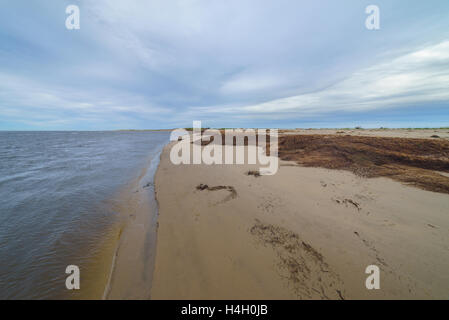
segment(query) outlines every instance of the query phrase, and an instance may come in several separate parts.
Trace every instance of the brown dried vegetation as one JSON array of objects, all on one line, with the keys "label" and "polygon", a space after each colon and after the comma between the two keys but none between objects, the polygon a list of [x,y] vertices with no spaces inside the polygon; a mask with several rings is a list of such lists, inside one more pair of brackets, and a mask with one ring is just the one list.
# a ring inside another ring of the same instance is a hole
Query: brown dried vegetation
[{"label": "brown dried vegetation", "polygon": [[419,187],[426,190],[444,193],[449,193],[449,178],[435,171],[449,172],[449,141],[441,139],[436,140],[424,139],[399,138],[329,135],[286,135],[279,138],[279,156],[282,160],[295,161],[302,166],[348,170],[360,176],[367,177],[389,177],[401,182]]}]

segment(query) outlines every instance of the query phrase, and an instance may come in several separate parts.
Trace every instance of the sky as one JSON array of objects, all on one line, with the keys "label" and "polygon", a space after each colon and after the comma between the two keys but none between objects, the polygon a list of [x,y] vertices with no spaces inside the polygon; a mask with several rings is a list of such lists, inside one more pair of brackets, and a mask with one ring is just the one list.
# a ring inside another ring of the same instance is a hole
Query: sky
[{"label": "sky", "polygon": [[[394,0],[315,0],[163,0],[0,0],[0,130],[88,130],[151,129],[191,127],[194,120],[201,120],[204,127],[312,128],[381,127],[449,127],[449,0]],[[364,11],[368,5],[377,5],[380,10],[380,30],[368,30],[364,24],[368,16]],[[74,4],[80,8],[80,30],[66,29],[66,6]]]}]

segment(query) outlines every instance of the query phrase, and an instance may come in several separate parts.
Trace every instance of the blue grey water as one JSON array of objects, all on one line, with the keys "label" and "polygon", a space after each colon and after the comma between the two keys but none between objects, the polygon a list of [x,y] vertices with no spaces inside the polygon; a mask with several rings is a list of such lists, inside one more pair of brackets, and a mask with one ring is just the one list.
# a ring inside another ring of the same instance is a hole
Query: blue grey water
[{"label": "blue grey water", "polygon": [[115,132],[0,132],[0,299],[56,299],[65,297],[65,267],[70,264],[88,264],[96,253],[89,250],[100,240],[108,226],[114,223],[117,215],[107,204],[116,193],[128,183],[139,176],[145,166],[157,157],[170,136],[167,132],[119,131]]}]

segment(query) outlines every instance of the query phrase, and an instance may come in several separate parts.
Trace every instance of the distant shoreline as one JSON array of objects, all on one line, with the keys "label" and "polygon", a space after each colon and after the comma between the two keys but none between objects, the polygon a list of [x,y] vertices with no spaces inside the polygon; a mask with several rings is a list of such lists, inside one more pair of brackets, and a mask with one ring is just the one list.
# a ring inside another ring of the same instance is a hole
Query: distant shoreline
[{"label": "distant shoreline", "polygon": [[[347,127],[337,128],[339,127],[331,128],[332,127],[326,128],[278,128],[279,130],[286,131],[293,131],[304,130],[308,131],[313,130],[313,131],[332,130],[350,130],[373,131],[390,131],[413,130],[449,130],[449,126],[447,127],[400,127],[396,128],[384,127],[375,127],[371,128],[367,127],[366,128],[360,127]],[[123,129],[101,130],[8,130],[0,129],[0,132],[171,132],[177,128],[173,128],[171,129]],[[236,129],[242,127],[236,127],[234,128],[207,128],[210,129],[220,130],[229,129]],[[192,129],[190,128],[183,128],[186,129]]]}]

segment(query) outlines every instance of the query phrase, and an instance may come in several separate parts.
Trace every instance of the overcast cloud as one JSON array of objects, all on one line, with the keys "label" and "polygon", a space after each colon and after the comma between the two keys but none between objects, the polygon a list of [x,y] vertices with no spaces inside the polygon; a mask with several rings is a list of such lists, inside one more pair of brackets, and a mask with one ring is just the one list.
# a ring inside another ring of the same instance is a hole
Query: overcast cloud
[{"label": "overcast cloud", "polygon": [[[0,129],[9,130],[19,129],[58,130],[82,129],[165,128],[191,126],[192,120],[202,120],[205,126],[224,127],[343,127],[359,125],[368,126],[449,126],[449,2],[445,0],[426,1],[412,0],[282,1],[241,0],[237,1],[197,0],[161,1],[128,0],[64,1],[42,0],[0,0]],[[371,4],[379,5],[381,15],[381,29],[373,32],[365,28],[365,7]],[[81,9],[81,29],[68,31],[65,27],[65,7],[76,3]]]}]

